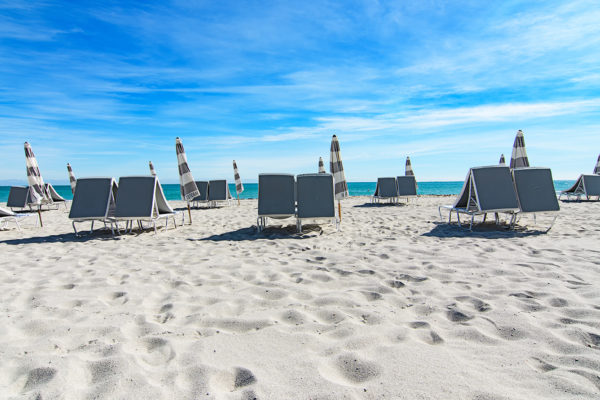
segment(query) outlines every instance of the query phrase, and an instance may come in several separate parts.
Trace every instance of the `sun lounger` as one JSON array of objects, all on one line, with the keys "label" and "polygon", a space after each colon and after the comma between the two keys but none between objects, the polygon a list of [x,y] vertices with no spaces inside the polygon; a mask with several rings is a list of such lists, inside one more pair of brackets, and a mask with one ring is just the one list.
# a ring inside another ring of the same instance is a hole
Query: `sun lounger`
[{"label": "sun lounger", "polygon": [[[513,179],[519,205],[519,215],[527,213],[533,213],[535,222],[536,218],[536,214],[548,212],[558,212],[560,208],[556,194],[551,172],[549,168],[530,167],[528,168],[518,168],[513,170]],[[551,229],[558,215],[557,213],[547,231]]]},{"label": "sun lounger", "polygon": [[324,173],[319,173],[315,174],[303,174],[297,176],[297,228],[298,232],[302,232],[302,220],[327,220],[335,225],[339,230],[339,223],[335,215],[335,204],[333,175]]},{"label": "sun lounger", "polygon": [[415,176],[398,176],[396,179],[397,183],[398,193],[398,198],[406,198],[408,203],[409,198],[417,196],[417,185],[416,181]]},{"label": "sun lounger", "polygon": [[258,216],[257,223],[259,231],[265,228],[267,222],[267,218],[278,219],[290,218],[295,216],[295,182],[294,175],[288,174],[259,174],[258,185]]},{"label": "sun lounger", "polygon": [[115,222],[114,218],[115,204],[118,188],[114,179],[109,176],[104,178],[82,178],[78,179],[69,215],[76,235],[78,235],[76,227],[76,223],[80,223],[90,221],[91,225],[90,233],[93,231],[94,221],[99,221],[103,223],[105,228],[109,224],[114,235],[114,228]]},{"label": "sun lounger", "polygon": [[16,213],[10,210],[0,207],[0,229],[6,228],[9,222],[14,222],[18,229],[18,230],[22,230],[19,223],[19,220],[35,215],[34,214]]},{"label": "sun lounger", "polygon": [[150,222],[154,228],[155,234],[157,230],[156,222],[164,217],[166,230],[168,227],[168,219],[171,217],[176,228],[176,215],[181,214],[182,218],[185,214],[176,212],[169,206],[157,177],[153,176],[131,176],[119,178],[119,188],[116,199],[116,206],[114,216],[115,221],[126,221],[126,229],[133,230],[133,221],[137,221],[140,228],[143,228],[143,222]]},{"label": "sun lounger", "polygon": [[209,194],[209,182],[207,181],[195,181],[197,187],[200,193],[200,195],[196,197],[191,202],[196,204],[194,205],[198,207],[199,203],[208,203],[209,199],[208,200]]},{"label": "sun lounger", "polygon": [[596,197],[596,200],[600,200],[600,175],[590,175],[584,174],[579,177],[574,185],[570,188],[564,191],[562,191],[559,197],[566,196],[569,201],[573,196],[577,200],[581,200],[582,197],[589,201],[591,197]]},{"label": "sun lounger", "polygon": [[21,186],[11,186],[8,197],[6,206],[12,210],[17,209],[23,209],[27,208],[32,209],[29,205],[30,201],[29,192],[29,187]]},{"label": "sun lounger", "polygon": [[373,202],[377,202],[381,200],[388,200],[392,203],[396,203],[398,199],[398,192],[397,187],[396,178],[392,177],[385,177],[381,178],[378,178],[376,187],[375,192],[371,200]]},{"label": "sun lounger", "polygon": [[442,209],[449,210],[448,224],[451,222],[452,213],[455,212],[457,216],[459,226],[461,226],[460,218],[460,214],[465,214],[471,217],[470,228],[471,230],[476,215],[484,215],[484,221],[488,213],[495,213],[496,217],[496,223],[498,223],[498,213],[504,212],[512,214],[510,226],[514,226],[515,216],[519,210],[519,206],[517,197],[510,170],[507,166],[495,165],[497,166],[491,166],[471,168],[466,178],[461,192],[453,206],[439,206],[438,211],[442,219]]},{"label": "sun lounger", "polygon": [[66,207],[64,208],[67,209],[67,200],[65,199],[57,193],[53,186],[49,183],[45,183],[46,190],[50,196],[50,199],[51,197],[53,203],[56,204],[58,210],[59,205],[62,204]]},{"label": "sun lounger", "polygon": [[211,206],[216,206],[218,202],[225,202],[229,205],[232,198],[229,189],[228,185],[226,180],[210,180],[208,184],[209,188],[208,195],[208,201]]}]

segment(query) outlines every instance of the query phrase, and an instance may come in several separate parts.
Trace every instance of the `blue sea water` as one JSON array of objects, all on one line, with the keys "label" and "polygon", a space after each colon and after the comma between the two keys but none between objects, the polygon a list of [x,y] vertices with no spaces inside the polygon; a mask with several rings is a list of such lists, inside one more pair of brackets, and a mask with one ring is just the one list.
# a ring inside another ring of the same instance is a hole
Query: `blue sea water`
[{"label": "blue sea water", "polygon": [[[463,181],[448,181],[444,182],[418,182],[418,194],[423,195],[455,195],[459,194],[463,184]],[[376,182],[348,182],[349,191],[351,196],[361,196],[372,195],[375,189]],[[180,200],[180,192],[178,184],[163,184],[163,190],[167,200]],[[240,196],[241,199],[253,199],[258,197],[258,183],[244,183],[245,190]],[[68,200],[72,199],[71,189],[69,185],[58,185],[54,187],[59,194]],[[565,190],[572,186],[575,181],[571,180],[558,180],[554,181],[556,191]],[[7,202],[10,186],[0,186],[0,202]],[[235,194],[235,185],[230,183],[229,187],[232,194]]]}]

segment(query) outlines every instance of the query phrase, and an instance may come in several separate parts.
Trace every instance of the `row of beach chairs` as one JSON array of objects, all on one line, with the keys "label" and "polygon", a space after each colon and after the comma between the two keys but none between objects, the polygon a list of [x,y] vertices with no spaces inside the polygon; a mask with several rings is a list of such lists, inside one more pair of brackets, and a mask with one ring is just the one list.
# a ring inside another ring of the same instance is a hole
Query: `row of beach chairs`
[{"label": "row of beach chairs", "polygon": [[302,233],[302,222],[308,220],[312,221],[325,220],[335,224],[339,230],[339,222],[335,214],[334,180],[332,174],[322,173],[317,174],[301,174],[296,177],[292,174],[259,174],[258,185],[258,216],[257,223],[259,231],[265,228],[269,219],[278,219],[296,218],[297,231]]},{"label": "row of beach chairs", "polygon": [[210,207],[216,207],[219,203],[226,202],[229,206],[232,199],[227,181],[228,180],[211,180],[209,181],[195,181],[199,191],[200,195],[192,199],[192,205],[197,206],[200,204],[206,204]]},{"label": "row of beach chairs", "polygon": [[574,185],[570,188],[561,192],[559,198],[565,196],[568,200],[572,200],[574,197],[578,202],[582,199],[590,200],[594,197],[596,197],[596,200],[600,200],[600,175],[582,174],[577,180]]},{"label": "row of beach chairs", "polygon": [[[494,213],[497,225],[499,221],[499,214],[504,213],[510,216],[510,227],[513,228],[519,216],[525,213],[534,213],[556,212],[560,209],[550,169],[533,167],[510,169],[506,166],[496,165],[497,166],[476,167],[469,170],[461,192],[453,205],[440,206],[438,210],[441,218],[443,209],[449,210],[448,223],[451,222],[452,213],[456,214],[459,226],[461,225],[460,215],[464,214],[470,217],[470,230],[473,225],[475,216],[482,215],[484,223],[488,213]],[[548,230],[550,230],[556,220],[555,216]]]},{"label": "row of beach chairs", "polygon": [[[28,186],[12,186],[10,189],[7,201],[7,207],[14,211],[16,209],[23,210],[27,208],[31,210],[33,209],[32,203],[30,195],[30,191]],[[35,207],[40,209],[44,206],[49,209],[53,208],[58,209],[61,204],[64,205],[66,210],[68,201],[59,195],[51,184],[45,183],[46,190],[50,197],[51,202],[43,205],[36,205]]]},{"label": "row of beach chairs", "polygon": [[378,178],[376,188],[371,200],[371,202],[376,202],[384,200],[388,200],[393,203],[397,203],[402,198],[406,198],[408,203],[409,198],[417,196],[417,184],[414,176],[400,176],[396,177],[388,177]]},{"label": "row of beach chairs", "polygon": [[76,223],[92,222],[90,232],[94,229],[94,222],[103,223],[105,228],[110,227],[113,234],[120,233],[119,222],[125,222],[125,232],[132,232],[133,226],[136,221],[139,228],[144,230],[144,222],[152,225],[156,234],[158,221],[164,220],[166,230],[168,226],[168,220],[172,219],[174,226],[177,226],[176,217],[181,216],[181,224],[183,225],[184,214],[173,210],[168,203],[158,179],[154,176],[130,176],[119,178],[118,184],[113,177],[99,178],[82,178],[78,179],[69,215],[76,235],[77,233]]}]

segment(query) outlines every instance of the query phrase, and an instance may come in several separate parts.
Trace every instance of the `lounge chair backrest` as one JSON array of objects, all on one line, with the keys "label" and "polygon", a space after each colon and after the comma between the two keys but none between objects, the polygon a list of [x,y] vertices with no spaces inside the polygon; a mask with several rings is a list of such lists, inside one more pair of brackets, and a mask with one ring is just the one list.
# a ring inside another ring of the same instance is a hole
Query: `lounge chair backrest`
[{"label": "lounge chair backrest", "polygon": [[378,178],[376,187],[375,196],[380,197],[398,197],[396,178],[392,177],[381,177],[383,178]]},{"label": "lounge chair backrest", "polygon": [[9,192],[9,196],[7,202],[7,207],[23,208],[27,206],[28,203],[30,203],[29,191],[29,187],[17,186],[12,186]]},{"label": "lounge chair backrest", "polygon": [[519,203],[519,207],[522,212],[533,212],[558,211],[560,208],[556,194],[551,171],[549,168],[518,168],[513,170],[513,177]]},{"label": "lounge chair backrest", "polygon": [[259,174],[258,185],[258,215],[283,215],[295,215],[295,195],[296,187],[294,175],[288,174]]},{"label": "lounge chair backrest", "polygon": [[114,210],[114,203],[117,192],[117,186],[113,178],[82,178],[78,179],[69,215],[69,219],[84,219],[105,218],[111,215],[111,210]]},{"label": "lounge chair backrest", "polygon": [[129,176],[129,177],[119,177],[119,189],[117,194],[115,214],[115,218],[152,218],[155,214],[155,192],[157,179],[153,176]]},{"label": "lounge chair backrest", "polygon": [[208,201],[223,201],[227,200],[231,198],[226,180],[210,180],[208,184],[209,188],[208,195]]},{"label": "lounge chair backrest", "polygon": [[471,211],[485,212],[518,210],[518,202],[511,174],[509,167],[500,165],[495,166],[477,167],[471,168],[464,183],[463,188],[454,206],[456,208],[462,208]]},{"label": "lounge chair backrest", "polygon": [[417,189],[415,176],[398,176],[397,178],[398,196],[417,196]]},{"label": "lounge chair backrest", "polygon": [[196,184],[200,193],[201,194],[192,200],[196,201],[208,201],[209,191],[209,182],[207,181],[195,181]]},{"label": "lounge chair backrest", "polygon": [[166,214],[170,214],[174,213],[174,211],[166,199],[162,186],[157,177],[156,179],[155,200],[156,209],[159,215]]},{"label": "lounge chair backrest", "polygon": [[583,175],[582,177],[584,181],[585,188],[585,192],[587,196],[600,196],[600,175]]},{"label": "lounge chair backrest", "polygon": [[318,173],[316,174],[303,174],[297,176],[297,190],[298,218],[335,218],[335,204],[333,175],[325,173]]},{"label": "lounge chair backrest", "polygon": [[12,211],[4,208],[0,207],[0,217],[9,217],[17,215]]},{"label": "lounge chair backrest", "polygon": [[49,194],[53,202],[64,202],[66,201],[63,197],[59,195],[53,186],[49,183],[45,183],[46,190]]}]

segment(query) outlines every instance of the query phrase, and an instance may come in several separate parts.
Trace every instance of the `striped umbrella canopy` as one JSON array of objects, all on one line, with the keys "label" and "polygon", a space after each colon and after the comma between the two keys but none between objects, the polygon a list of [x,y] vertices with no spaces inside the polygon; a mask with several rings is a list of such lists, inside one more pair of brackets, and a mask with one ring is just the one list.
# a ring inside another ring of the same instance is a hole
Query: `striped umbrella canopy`
[{"label": "striped umbrella canopy", "polygon": [[71,164],[67,163],[67,168],[69,176],[70,186],[71,186],[72,194],[74,194],[76,185],[76,179],[72,170]]},{"label": "striped umbrella canopy", "polygon": [[504,165],[506,164],[504,154],[503,155],[502,153],[499,161],[499,165]]},{"label": "striped umbrella canopy", "polygon": [[323,157],[319,157],[318,168],[318,173],[326,173],[324,166],[324,162],[322,158]]},{"label": "striped umbrella canopy", "polygon": [[512,154],[510,164],[510,169],[525,167],[530,167],[527,155],[525,146],[524,137],[522,130],[518,130],[513,146]]},{"label": "striped umbrella canopy", "polygon": [[238,196],[244,191],[244,187],[239,174],[237,165],[235,160],[233,160],[234,177],[236,189],[236,193]]},{"label": "striped umbrella canopy", "polygon": [[597,163],[594,169],[594,174],[600,174],[600,154],[598,157]]},{"label": "striped umbrella canopy", "polygon": [[152,176],[157,176],[156,172],[153,165],[152,161],[149,161],[149,166],[150,172]]},{"label": "striped umbrella canopy", "polygon": [[331,143],[330,154],[330,171],[333,175],[335,185],[334,188],[335,197],[338,201],[344,198],[349,196],[348,188],[344,172],[342,160],[340,151],[340,147],[339,142],[336,135],[333,135]]},{"label": "striped umbrella canopy", "polygon": [[176,139],[176,151],[178,163],[178,167],[180,180],[180,186],[181,196],[182,200],[189,202],[196,197],[200,195],[199,191],[193,177],[188,165],[187,160],[184,149],[181,139],[178,136]]},{"label": "striped umbrella canopy", "polygon": [[410,159],[411,158],[407,156],[405,166],[405,176],[414,176],[414,172],[413,172],[411,163]]},{"label": "striped umbrella canopy", "polygon": [[29,187],[29,193],[31,204],[35,204],[39,205],[43,203],[48,203],[52,201],[46,189],[34,154],[29,143],[25,141],[24,146],[26,160],[27,176]]}]

